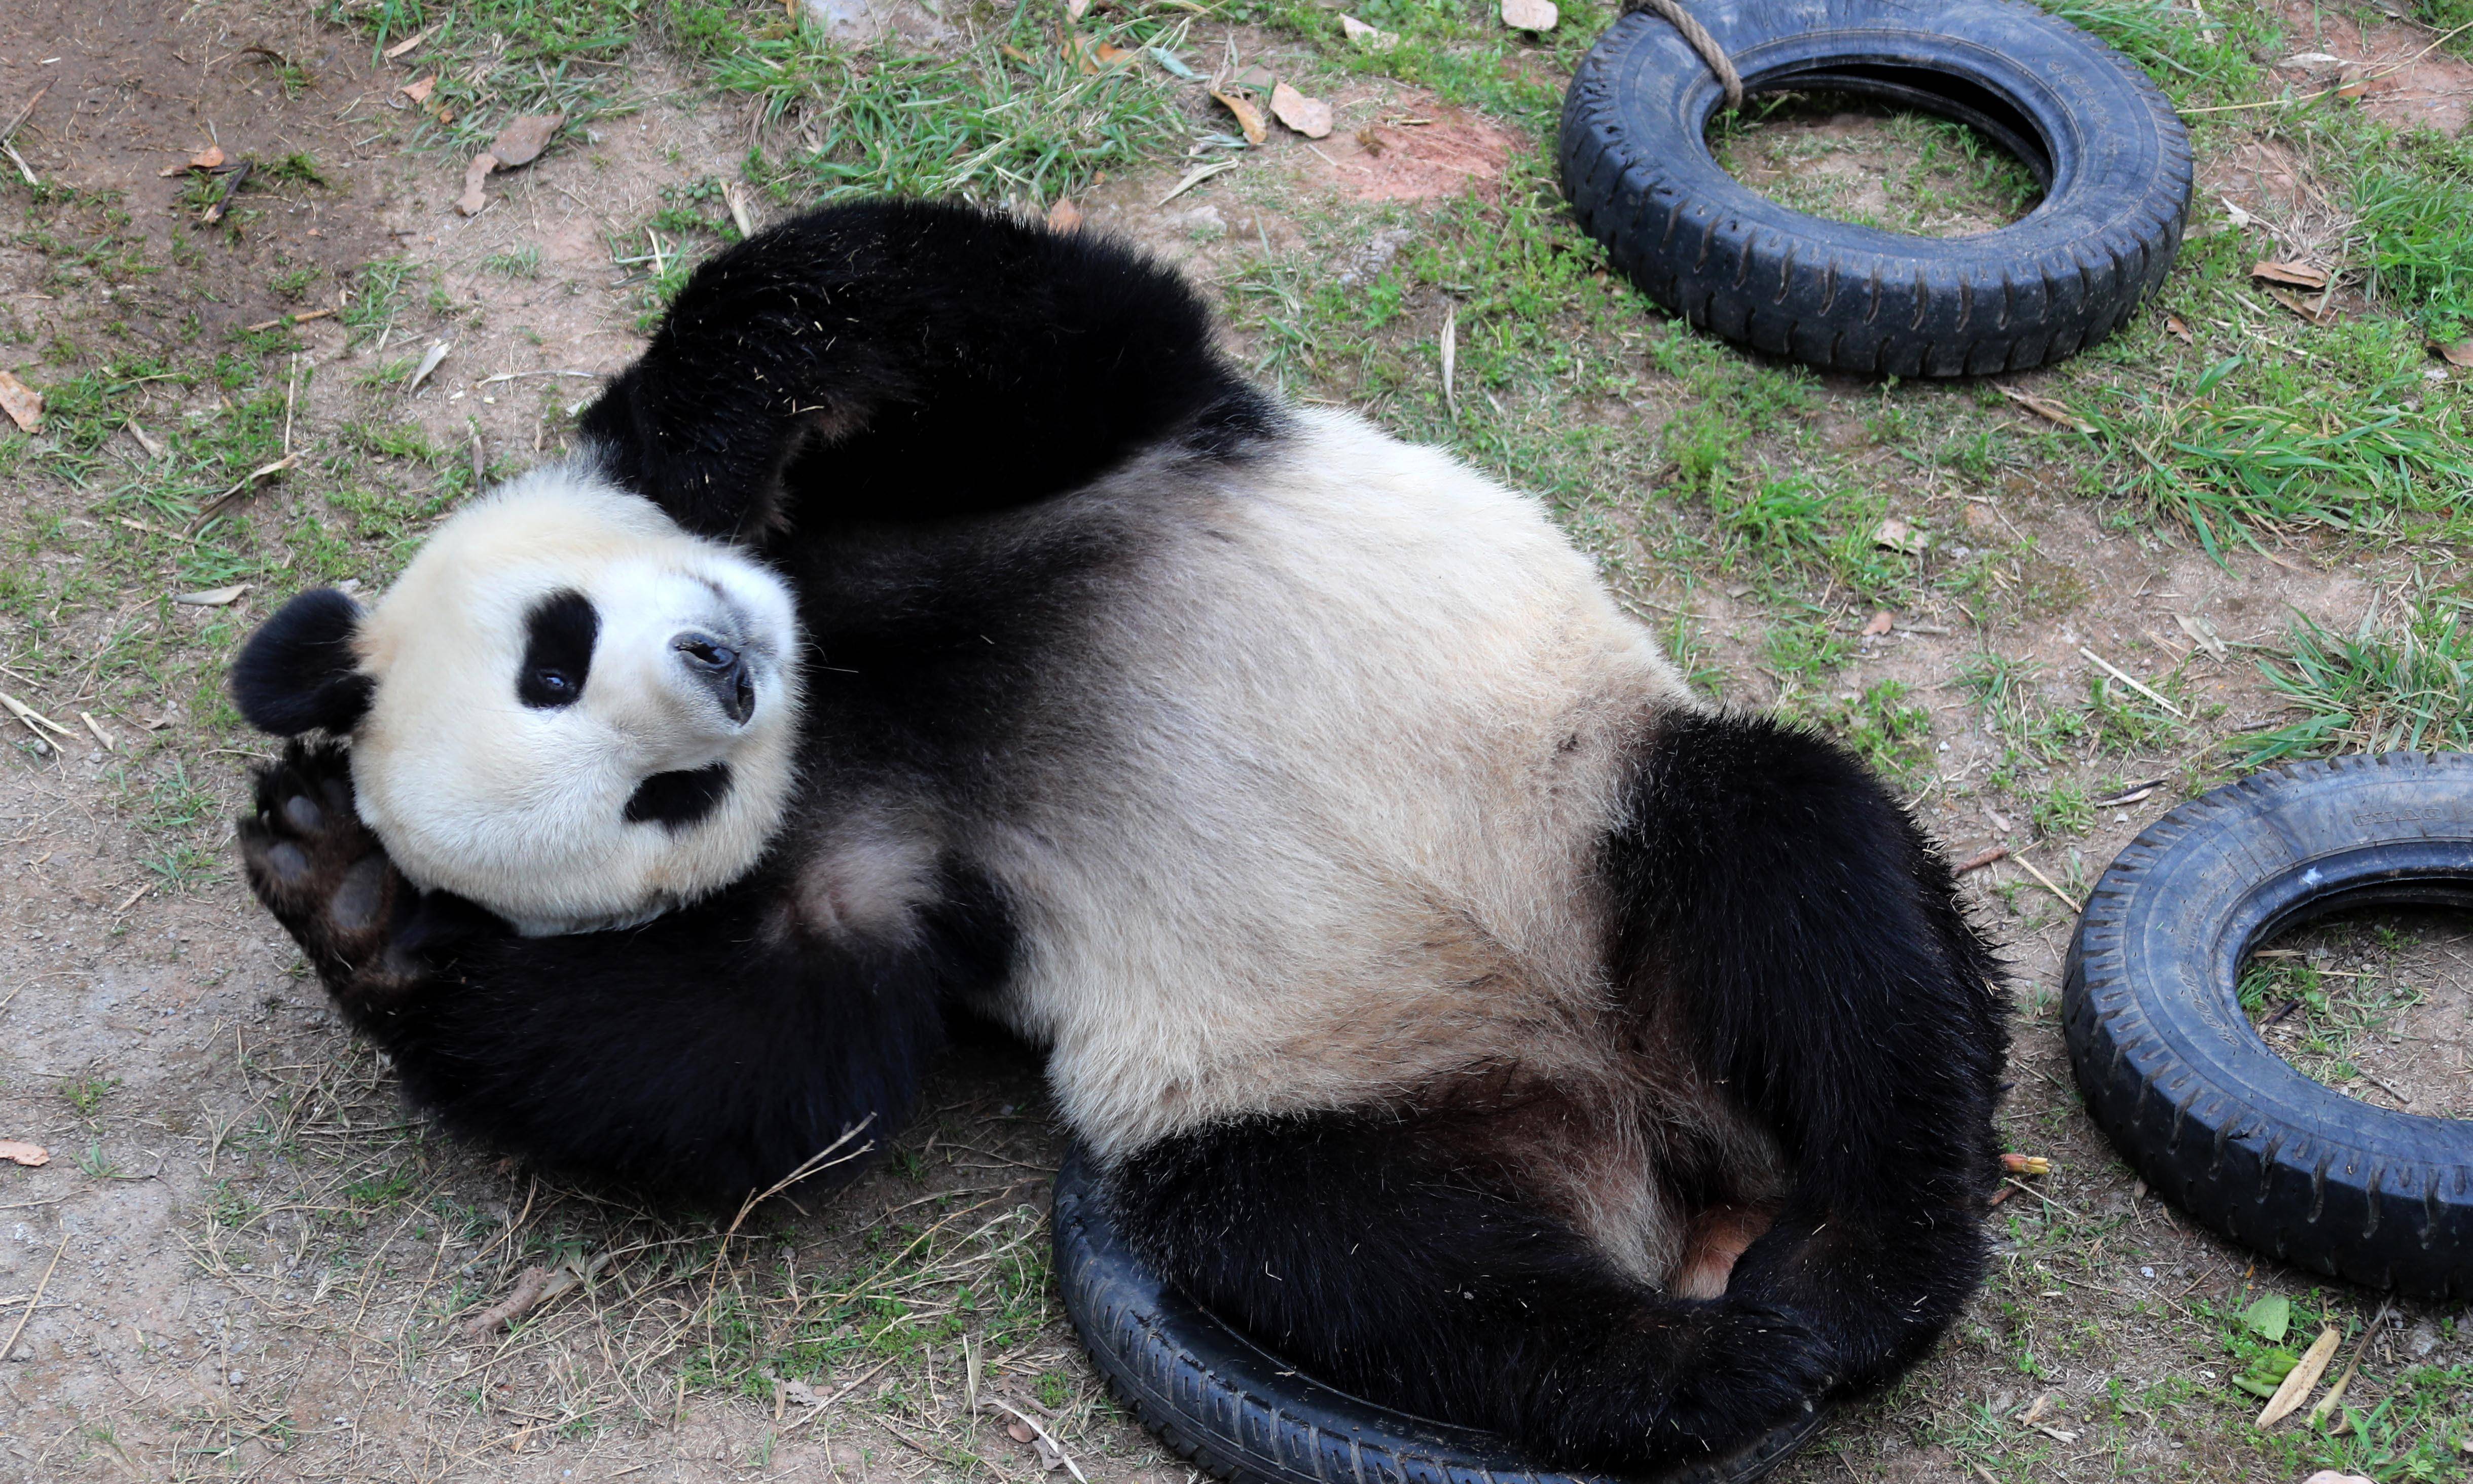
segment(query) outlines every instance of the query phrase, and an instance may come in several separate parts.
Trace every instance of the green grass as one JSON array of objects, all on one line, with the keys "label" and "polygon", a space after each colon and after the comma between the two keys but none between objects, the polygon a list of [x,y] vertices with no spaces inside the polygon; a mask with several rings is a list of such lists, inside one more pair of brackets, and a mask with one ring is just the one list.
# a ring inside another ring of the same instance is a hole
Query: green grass
[{"label": "green grass", "polygon": [[2424,131],[2400,138],[2395,162],[2377,164],[2365,171],[2352,192],[2373,292],[2391,299],[2416,317],[2427,333],[2448,344],[2473,336],[2473,221],[2464,208],[2473,193],[2473,146]]},{"label": "green grass", "polygon": [[2369,614],[2349,637],[2302,615],[2291,628],[2289,653],[2258,659],[2260,672],[2299,719],[2271,730],[2237,739],[2232,745],[2246,749],[2239,766],[2254,768],[2291,759],[2341,753],[2394,750],[2473,751],[2473,627],[2467,627],[2463,599],[2434,598],[2395,622],[2381,624]]}]

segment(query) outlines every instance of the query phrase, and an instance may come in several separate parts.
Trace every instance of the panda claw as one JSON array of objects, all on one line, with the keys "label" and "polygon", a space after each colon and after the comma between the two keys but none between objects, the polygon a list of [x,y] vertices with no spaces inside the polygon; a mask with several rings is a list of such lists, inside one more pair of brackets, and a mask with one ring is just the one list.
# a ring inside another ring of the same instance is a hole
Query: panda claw
[{"label": "panda claw", "polygon": [[393,942],[393,925],[417,896],[394,870],[377,841],[359,822],[351,801],[348,754],[340,748],[293,745],[278,763],[259,772],[257,811],[239,822],[238,836],[249,879],[257,896],[294,938],[328,988],[349,1009],[398,998],[423,977],[423,967]]}]

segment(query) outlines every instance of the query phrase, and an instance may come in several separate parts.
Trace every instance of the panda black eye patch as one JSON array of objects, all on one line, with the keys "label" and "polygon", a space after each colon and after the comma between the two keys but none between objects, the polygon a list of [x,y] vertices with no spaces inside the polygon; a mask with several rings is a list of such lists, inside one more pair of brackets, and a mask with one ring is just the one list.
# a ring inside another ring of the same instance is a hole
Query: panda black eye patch
[{"label": "panda black eye patch", "polygon": [[537,708],[560,708],[580,700],[588,678],[599,625],[598,612],[589,599],[580,592],[565,589],[542,599],[527,614],[527,644],[516,686],[522,704]]}]

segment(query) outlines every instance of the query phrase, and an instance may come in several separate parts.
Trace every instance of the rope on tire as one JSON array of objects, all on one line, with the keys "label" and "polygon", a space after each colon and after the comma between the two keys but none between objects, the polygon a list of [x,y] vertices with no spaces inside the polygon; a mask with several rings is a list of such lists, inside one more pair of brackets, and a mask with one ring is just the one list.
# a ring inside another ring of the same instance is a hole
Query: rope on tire
[{"label": "rope on tire", "polygon": [[1626,0],[1625,12],[1647,11],[1658,14],[1669,23],[1700,57],[1723,87],[1726,110],[1741,110],[1744,95],[1741,78],[1724,50],[1708,30],[1676,0]]}]

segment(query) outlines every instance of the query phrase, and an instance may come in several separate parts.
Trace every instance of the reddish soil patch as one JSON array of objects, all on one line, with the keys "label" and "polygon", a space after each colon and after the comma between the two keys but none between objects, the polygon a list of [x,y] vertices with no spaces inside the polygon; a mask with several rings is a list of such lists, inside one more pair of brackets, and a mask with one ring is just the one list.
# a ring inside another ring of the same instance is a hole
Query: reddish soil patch
[{"label": "reddish soil patch", "polygon": [[2365,111],[2389,125],[2429,127],[2453,136],[2473,118],[2473,64],[2434,48],[2435,36],[2422,27],[2381,18],[2369,8],[2344,10],[2340,20],[2323,7],[2289,0],[2280,7],[2292,54],[2335,57],[2339,64],[2284,65],[2278,73],[2305,89],[2364,83],[2361,104]]},{"label": "reddish soil patch", "polygon": [[1412,201],[1456,196],[1473,188],[1489,197],[1497,190],[1518,141],[1510,133],[1477,116],[1437,104],[1429,110],[1401,114],[1348,133],[1336,133],[1313,147],[1325,161],[1331,183],[1348,197],[1362,201]]}]

